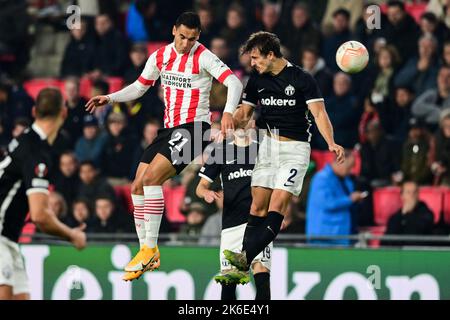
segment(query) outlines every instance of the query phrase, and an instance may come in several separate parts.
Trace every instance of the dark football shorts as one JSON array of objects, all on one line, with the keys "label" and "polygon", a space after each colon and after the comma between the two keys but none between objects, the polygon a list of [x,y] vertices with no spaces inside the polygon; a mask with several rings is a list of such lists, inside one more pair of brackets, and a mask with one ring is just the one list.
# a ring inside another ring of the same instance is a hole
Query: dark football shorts
[{"label": "dark football shorts", "polygon": [[178,174],[197,157],[202,154],[206,147],[206,146],[210,144],[210,124],[203,122],[190,122],[192,123],[183,124],[173,128],[163,128],[158,130],[157,136],[153,142],[145,149],[139,162],[150,163],[158,153],[167,158],[172,164]]}]

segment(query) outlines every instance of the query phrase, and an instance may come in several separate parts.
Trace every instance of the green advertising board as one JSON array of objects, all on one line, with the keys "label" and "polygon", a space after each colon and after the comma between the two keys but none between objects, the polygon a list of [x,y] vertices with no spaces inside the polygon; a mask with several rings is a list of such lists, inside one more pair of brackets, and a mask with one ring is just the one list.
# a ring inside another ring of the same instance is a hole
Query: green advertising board
[{"label": "green advertising board", "polygon": [[[91,246],[82,251],[77,251],[71,247],[43,245],[25,245],[21,247],[29,276],[32,299],[161,299],[214,300],[220,298],[220,287],[212,279],[219,267],[218,257],[219,248],[189,247],[161,247],[161,266],[159,271],[146,273],[138,280],[131,283],[122,281],[123,269],[138,248],[120,244]],[[365,249],[275,248],[273,252],[271,279],[272,299],[282,300],[317,299],[450,299],[450,251]],[[253,299],[255,293],[253,285],[238,286],[238,299]]]}]

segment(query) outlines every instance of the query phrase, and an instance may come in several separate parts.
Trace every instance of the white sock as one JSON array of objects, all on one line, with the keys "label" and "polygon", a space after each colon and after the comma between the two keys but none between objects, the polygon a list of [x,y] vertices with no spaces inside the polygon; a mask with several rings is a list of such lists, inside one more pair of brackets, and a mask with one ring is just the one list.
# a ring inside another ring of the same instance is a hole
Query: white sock
[{"label": "white sock", "polygon": [[146,235],[145,239],[145,243],[148,247],[152,248],[157,245],[157,241],[159,234],[159,230],[164,209],[164,201],[163,194],[161,186],[144,186],[144,216]]},{"label": "white sock", "polygon": [[134,208],[134,219],[136,231],[139,240],[140,246],[141,248],[145,242],[146,234],[146,232],[144,220],[144,196],[142,195],[135,195],[133,194],[131,195]]}]

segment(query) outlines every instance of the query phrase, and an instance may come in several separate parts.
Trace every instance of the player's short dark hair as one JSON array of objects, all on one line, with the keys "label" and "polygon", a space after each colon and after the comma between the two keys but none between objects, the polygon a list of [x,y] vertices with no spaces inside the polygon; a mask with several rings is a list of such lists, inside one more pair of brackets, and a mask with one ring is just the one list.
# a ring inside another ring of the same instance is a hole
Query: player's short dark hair
[{"label": "player's short dark hair", "polygon": [[19,117],[14,120],[14,126],[18,126],[19,125],[23,127],[29,127],[30,125],[30,120],[28,118],[24,117]]},{"label": "player's short dark hair", "polygon": [[350,20],[351,16],[351,13],[347,10],[343,8],[339,8],[333,12],[332,17],[334,18],[339,15],[343,15],[347,20]]},{"label": "player's short dark hair", "polygon": [[63,97],[59,89],[55,88],[43,88],[39,93],[36,100],[35,115],[37,119],[50,118],[56,118],[60,113],[63,106]]},{"label": "player's short dark hair", "polygon": [[194,12],[183,12],[177,19],[175,25],[177,28],[181,25],[183,25],[190,29],[196,29],[201,30],[201,26],[200,19],[198,14]]},{"label": "player's short dark hair", "polygon": [[249,53],[255,48],[259,49],[260,53],[266,57],[270,52],[273,52],[275,56],[279,58],[283,57],[281,50],[281,46],[279,38],[275,34],[268,32],[262,31],[258,31],[260,32],[253,33],[246,42],[241,49],[241,54]]},{"label": "player's short dark hair", "polygon": [[405,3],[404,5],[403,1],[395,0],[390,0],[389,2],[388,0],[387,6],[388,8],[393,7],[397,7],[401,9],[403,11],[405,11]]}]

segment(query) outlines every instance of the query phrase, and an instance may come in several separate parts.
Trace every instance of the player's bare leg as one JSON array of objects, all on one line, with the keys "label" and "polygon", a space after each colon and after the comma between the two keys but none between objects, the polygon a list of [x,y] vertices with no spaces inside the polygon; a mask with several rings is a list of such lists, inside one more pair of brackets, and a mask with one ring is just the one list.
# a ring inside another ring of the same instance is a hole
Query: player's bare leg
[{"label": "player's bare leg", "polygon": [[0,300],[11,300],[13,297],[13,290],[11,286],[4,285],[0,285]]},{"label": "player's bare leg", "polygon": [[157,240],[159,232],[159,228],[164,208],[164,203],[162,191],[162,183],[176,175],[176,171],[169,160],[160,154],[157,154],[150,164],[146,167],[143,174],[138,176],[139,177],[133,187],[133,191],[138,191],[140,181],[142,181],[142,187],[144,195],[144,221],[146,234],[143,246],[139,252],[127,266],[125,270],[127,271],[123,279],[127,281],[137,279],[146,271],[151,271],[160,267],[160,263],[159,259],[160,255],[157,244]]},{"label": "player's bare leg", "polygon": [[176,171],[169,160],[160,154],[157,154],[145,171],[142,179],[143,183],[144,197],[145,201],[144,208],[144,217],[146,234],[145,241],[143,248],[133,260],[133,265],[127,266],[126,271],[143,271],[149,265],[156,263],[159,259],[159,251],[157,245],[157,240],[159,232],[159,228],[164,208],[164,203],[162,191],[162,184],[167,180],[176,175]]}]

